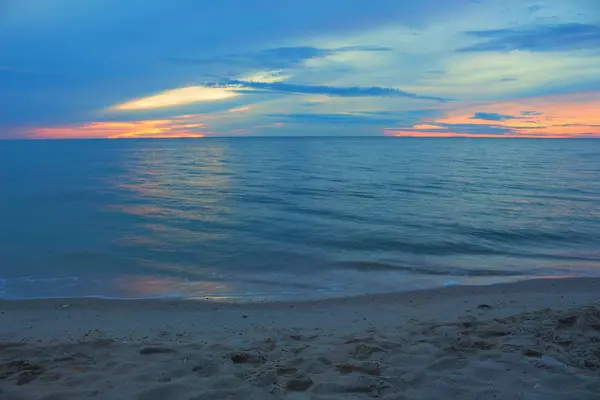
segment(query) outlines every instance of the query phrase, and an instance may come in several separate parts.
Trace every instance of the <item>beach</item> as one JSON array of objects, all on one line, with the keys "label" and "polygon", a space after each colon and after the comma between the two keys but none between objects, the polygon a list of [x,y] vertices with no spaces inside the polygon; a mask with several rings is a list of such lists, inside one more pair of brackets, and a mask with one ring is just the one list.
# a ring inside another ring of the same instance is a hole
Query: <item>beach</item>
[{"label": "beach", "polygon": [[165,0],[0,0],[0,64],[0,400],[600,400],[600,24],[600,0],[352,0],[169,1]]},{"label": "beach", "polygon": [[544,399],[597,399],[600,381],[600,279],[575,278],[571,279],[540,279],[488,286],[459,286],[420,291],[312,301],[235,304],[223,299],[173,300],[131,300],[71,299],[0,301],[0,399],[212,399]]}]

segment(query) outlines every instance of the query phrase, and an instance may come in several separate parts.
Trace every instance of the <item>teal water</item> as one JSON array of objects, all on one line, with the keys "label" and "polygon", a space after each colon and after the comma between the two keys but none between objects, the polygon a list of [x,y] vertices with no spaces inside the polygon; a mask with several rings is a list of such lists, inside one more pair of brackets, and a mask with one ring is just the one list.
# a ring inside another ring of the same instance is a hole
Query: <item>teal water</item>
[{"label": "teal water", "polygon": [[544,276],[600,276],[600,140],[345,138],[212,138],[195,140],[53,141],[0,141],[0,298],[80,297],[87,296],[130,298],[217,296],[241,299],[270,298],[312,298],[405,290],[456,284],[485,284]]}]

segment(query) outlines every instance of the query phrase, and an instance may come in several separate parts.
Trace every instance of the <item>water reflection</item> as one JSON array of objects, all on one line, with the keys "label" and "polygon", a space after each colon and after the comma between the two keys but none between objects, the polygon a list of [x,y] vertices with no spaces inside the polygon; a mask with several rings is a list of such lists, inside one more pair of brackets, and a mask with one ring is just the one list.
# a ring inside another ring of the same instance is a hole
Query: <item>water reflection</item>
[{"label": "water reflection", "polygon": [[149,276],[124,276],[116,278],[113,283],[116,296],[122,298],[142,298],[165,297],[174,297],[225,296],[236,291],[230,286],[223,282],[199,281],[189,281],[171,277]]},{"label": "water reflection", "polygon": [[[575,229],[558,221],[597,216],[598,188],[589,189],[589,174],[574,174],[568,167],[570,158],[558,158],[546,148],[509,146],[500,152],[482,140],[456,147],[450,153],[445,145],[428,144],[426,159],[418,152],[418,143],[413,152],[402,149],[403,158],[386,148],[387,144],[366,142],[370,149],[340,141],[232,141],[206,140],[193,145],[132,148],[124,170],[114,185],[119,193],[114,209],[124,216],[130,229],[114,238],[129,256],[134,255],[139,270],[185,279],[190,285],[179,289],[190,295],[193,281],[207,295],[218,286],[214,280],[229,283],[231,293],[260,292],[303,293],[307,291],[336,292],[342,284],[344,291],[377,290],[440,285],[448,281],[473,282],[496,281],[545,274],[552,269],[557,276],[570,269],[582,271],[596,260],[577,259],[576,252],[587,251],[590,236],[598,236],[597,224],[579,223]],[[391,265],[389,271],[357,271],[344,267],[353,263]],[[571,179],[568,190],[549,177],[549,168]],[[574,246],[577,242],[586,243],[581,249]],[[307,278],[307,273],[315,276],[314,282]]]},{"label": "water reflection", "polygon": [[[599,275],[600,209],[600,158],[588,156],[599,143],[531,141],[349,139],[311,139],[207,139],[196,141],[75,142],[62,144],[67,150],[51,142],[36,144],[36,151],[52,154],[52,162],[43,163],[44,157],[28,158],[39,163],[29,171],[12,166],[8,193],[20,193],[2,200],[6,213],[0,226],[0,270],[8,291],[34,292],[132,297],[170,295],[201,296],[327,296],[439,286],[449,282],[481,284],[541,275]],[[74,278],[68,286],[47,279]],[[32,277],[28,284],[14,283],[23,277]]]},{"label": "water reflection", "polygon": [[226,198],[230,185],[231,171],[228,167],[226,146],[218,143],[185,149],[144,148],[134,151],[124,166],[124,172],[112,182],[120,193],[120,204],[113,204],[114,210],[140,218],[135,221],[137,228],[137,235],[129,237],[129,241],[170,245],[175,243],[186,244],[227,238],[227,231],[214,228],[226,224],[230,217],[231,212]]}]

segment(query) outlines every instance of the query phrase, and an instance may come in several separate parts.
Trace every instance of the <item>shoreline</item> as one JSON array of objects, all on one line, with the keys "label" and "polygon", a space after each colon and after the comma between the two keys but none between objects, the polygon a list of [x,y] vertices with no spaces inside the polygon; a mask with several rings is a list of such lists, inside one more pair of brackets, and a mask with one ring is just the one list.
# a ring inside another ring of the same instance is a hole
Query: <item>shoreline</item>
[{"label": "shoreline", "polygon": [[0,307],[0,398],[16,399],[125,398],[153,400],[164,399],[263,399],[398,398],[494,398],[595,398],[600,382],[600,278],[566,278],[562,279],[537,279],[485,286],[455,286],[406,292],[319,300],[248,303],[162,299],[144,300],[73,299],[1,300]]},{"label": "shoreline", "polygon": [[540,293],[556,290],[567,291],[589,291],[600,287],[600,277],[572,277],[548,276],[546,277],[536,277],[515,281],[476,285],[466,285],[458,284],[429,288],[355,295],[325,297],[321,298],[287,298],[267,299],[251,301],[237,301],[238,296],[165,297],[147,298],[114,298],[97,296],[81,297],[63,297],[4,299],[0,298],[0,309],[26,307],[50,308],[66,304],[82,307],[89,307],[114,305],[145,308],[165,305],[181,307],[185,309],[195,309],[212,308],[216,303],[221,307],[241,308],[263,307],[285,307],[289,305],[306,306],[319,304],[324,305],[348,304],[353,302],[378,301],[402,301],[414,297],[455,296],[489,294],[493,295],[528,291]]}]

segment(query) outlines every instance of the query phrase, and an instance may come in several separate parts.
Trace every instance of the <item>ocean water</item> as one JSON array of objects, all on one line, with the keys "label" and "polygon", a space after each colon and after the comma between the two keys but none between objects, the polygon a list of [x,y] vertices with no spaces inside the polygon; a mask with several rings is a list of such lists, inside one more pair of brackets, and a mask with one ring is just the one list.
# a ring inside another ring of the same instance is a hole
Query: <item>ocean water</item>
[{"label": "ocean water", "polygon": [[447,285],[486,284],[538,277],[600,276],[600,140],[345,138],[212,138],[195,140],[0,141],[0,298],[28,298],[93,296],[118,298],[191,297],[240,300],[326,297],[409,290]]}]

